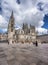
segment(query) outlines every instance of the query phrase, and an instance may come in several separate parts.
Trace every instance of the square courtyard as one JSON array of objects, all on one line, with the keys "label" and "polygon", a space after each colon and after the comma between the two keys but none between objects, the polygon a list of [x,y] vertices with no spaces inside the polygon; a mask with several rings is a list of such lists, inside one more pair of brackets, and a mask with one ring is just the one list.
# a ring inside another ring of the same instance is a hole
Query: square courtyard
[{"label": "square courtyard", "polygon": [[8,46],[8,43],[0,43],[0,65],[48,65],[48,44],[41,44],[39,43],[37,47],[31,43],[32,44],[27,43],[21,44],[23,43],[10,44]]}]

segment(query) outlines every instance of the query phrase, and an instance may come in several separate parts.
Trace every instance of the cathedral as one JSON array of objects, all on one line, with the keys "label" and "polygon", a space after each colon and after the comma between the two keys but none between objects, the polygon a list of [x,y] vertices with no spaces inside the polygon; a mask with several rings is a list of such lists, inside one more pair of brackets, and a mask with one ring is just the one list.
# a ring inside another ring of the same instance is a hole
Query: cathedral
[{"label": "cathedral", "polygon": [[37,41],[36,40],[36,34],[35,27],[31,25],[29,27],[27,23],[23,23],[22,28],[23,29],[20,29],[16,30],[14,26],[15,25],[13,12],[12,11],[10,18],[8,26],[8,41],[10,44],[15,43],[21,42],[22,43],[28,43],[29,41],[29,43]]},{"label": "cathedral", "polygon": [[15,29],[15,24],[13,12],[12,12],[10,17],[8,27],[8,31],[5,33],[0,33],[0,42],[2,42],[6,43],[6,42],[10,44],[19,43],[33,43],[34,42],[35,43],[37,39],[38,43],[48,43],[48,34],[40,35],[37,34],[35,28],[35,26],[30,25],[32,24],[28,25],[27,23],[23,23],[22,26],[22,28],[20,29]]}]

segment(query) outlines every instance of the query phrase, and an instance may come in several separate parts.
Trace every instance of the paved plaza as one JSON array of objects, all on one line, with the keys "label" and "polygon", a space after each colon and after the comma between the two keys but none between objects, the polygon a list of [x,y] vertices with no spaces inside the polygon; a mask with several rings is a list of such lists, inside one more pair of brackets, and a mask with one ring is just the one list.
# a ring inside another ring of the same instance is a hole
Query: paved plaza
[{"label": "paved plaza", "polygon": [[39,44],[38,47],[37,47],[31,43],[32,44],[27,44],[29,43],[25,44],[26,43],[22,44],[21,43],[15,44],[9,44],[9,45],[6,43],[0,43],[0,65],[48,65],[48,44]]}]

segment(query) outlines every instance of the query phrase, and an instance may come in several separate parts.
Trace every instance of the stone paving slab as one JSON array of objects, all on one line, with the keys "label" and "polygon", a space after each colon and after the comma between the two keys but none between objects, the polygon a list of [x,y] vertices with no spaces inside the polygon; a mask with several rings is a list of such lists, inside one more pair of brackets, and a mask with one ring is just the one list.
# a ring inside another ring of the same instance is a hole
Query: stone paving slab
[{"label": "stone paving slab", "polygon": [[[37,48],[37,47],[31,44],[29,45],[29,44],[15,44],[15,45],[12,44],[12,45],[5,44],[5,47],[2,45],[0,47],[2,47],[2,48],[0,48],[0,49],[2,49],[2,52],[0,53],[1,57],[0,57],[0,61],[2,61],[2,62],[0,62],[0,65],[4,63],[4,65],[48,65],[48,44],[45,44],[45,45],[43,44],[38,46]],[[2,58],[3,60],[1,60],[1,58]],[[1,51],[1,50],[0,51]],[[3,57],[3,58],[2,57]],[[4,58],[4,59],[3,58]]]},{"label": "stone paving slab", "polygon": [[[2,61],[1,60],[0,65],[8,65],[6,60]],[[2,60],[3,60],[3,59],[2,58]]]},{"label": "stone paving slab", "polygon": [[7,62],[5,58],[6,58],[6,56],[2,48],[0,46],[0,65],[8,65]]}]

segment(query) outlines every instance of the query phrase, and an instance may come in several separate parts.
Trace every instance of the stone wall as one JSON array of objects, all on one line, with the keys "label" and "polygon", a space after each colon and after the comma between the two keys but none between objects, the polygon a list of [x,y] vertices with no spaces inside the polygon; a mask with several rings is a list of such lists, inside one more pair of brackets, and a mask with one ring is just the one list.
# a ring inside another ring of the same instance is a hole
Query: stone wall
[{"label": "stone wall", "polygon": [[8,36],[5,32],[5,34],[0,34],[0,41],[4,41],[8,40]]},{"label": "stone wall", "polygon": [[43,35],[37,36],[37,38],[38,42],[47,43],[48,43],[48,34]]}]

